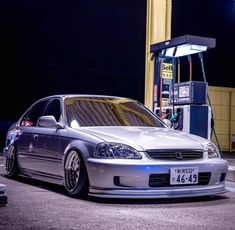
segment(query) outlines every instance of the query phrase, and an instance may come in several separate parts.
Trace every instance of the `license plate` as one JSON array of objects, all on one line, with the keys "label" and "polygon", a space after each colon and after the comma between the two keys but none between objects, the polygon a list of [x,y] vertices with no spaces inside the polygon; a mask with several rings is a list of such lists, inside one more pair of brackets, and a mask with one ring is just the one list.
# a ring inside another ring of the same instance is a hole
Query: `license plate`
[{"label": "license plate", "polygon": [[198,168],[194,167],[183,167],[179,168],[171,168],[170,177],[170,183],[171,185],[184,184],[197,184],[198,182]]}]

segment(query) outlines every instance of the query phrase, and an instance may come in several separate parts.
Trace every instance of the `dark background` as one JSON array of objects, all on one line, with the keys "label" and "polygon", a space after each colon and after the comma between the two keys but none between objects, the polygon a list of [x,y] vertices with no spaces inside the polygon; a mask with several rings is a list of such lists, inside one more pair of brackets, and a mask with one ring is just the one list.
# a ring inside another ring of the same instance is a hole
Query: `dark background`
[{"label": "dark background", "polygon": [[[0,0],[0,54],[1,60],[0,69],[1,83],[0,144],[4,141],[6,130],[12,122],[18,118],[35,100],[48,95],[66,93],[103,94],[130,97],[144,103],[146,18],[146,6],[147,0],[132,0],[128,1],[120,0],[41,0]],[[208,85],[231,87],[235,87],[233,65],[235,49],[235,1],[229,0],[195,0],[191,1],[185,0],[172,0],[172,38],[187,34],[216,38],[216,48],[209,50],[203,54]],[[199,60],[193,57],[193,80],[202,80],[200,68],[197,67]],[[185,72],[187,72],[188,65],[185,65]]]}]

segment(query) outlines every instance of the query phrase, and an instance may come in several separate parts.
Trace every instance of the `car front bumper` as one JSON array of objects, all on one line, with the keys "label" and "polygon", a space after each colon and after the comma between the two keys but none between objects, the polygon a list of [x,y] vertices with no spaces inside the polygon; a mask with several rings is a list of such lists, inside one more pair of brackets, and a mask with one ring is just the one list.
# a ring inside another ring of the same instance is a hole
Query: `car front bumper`
[{"label": "car front bumper", "polygon": [[[89,158],[87,161],[87,167],[90,184],[89,195],[98,197],[123,198],[163,198],[186,197],[207,196],[221,194],[229,191],[225,185],[225,177],[221,180],[222,176],[227,174],[228,166],[227,160],[219,159],[205,159],[198,161],[189,161],[185,162],[175,161],[165,161],[141,160],[125,160],[99,159]],[[150,186],[150,175],[162,174],[169,175],[172,167],[198,167],[199,173],[203,173],[206,172],[211,174],[208,182],[206,185],[186,185]],[[114,182],[118,177],[118,184]]]}]

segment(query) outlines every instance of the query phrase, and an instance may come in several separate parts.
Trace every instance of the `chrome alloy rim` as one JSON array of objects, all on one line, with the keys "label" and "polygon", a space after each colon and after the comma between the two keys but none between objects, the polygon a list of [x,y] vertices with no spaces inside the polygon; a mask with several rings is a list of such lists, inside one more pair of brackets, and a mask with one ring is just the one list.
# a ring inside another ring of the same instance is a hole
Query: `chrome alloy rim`
[{"label": "chrome alloy rim", "polygon": [[72,151],[69,155],[66,161],[65,168],[65,173],[66,185],[68,190],[71,191],[75,189],[78,183],[79,178],[80,174],[81,159],[80,158],[76,151]]}]

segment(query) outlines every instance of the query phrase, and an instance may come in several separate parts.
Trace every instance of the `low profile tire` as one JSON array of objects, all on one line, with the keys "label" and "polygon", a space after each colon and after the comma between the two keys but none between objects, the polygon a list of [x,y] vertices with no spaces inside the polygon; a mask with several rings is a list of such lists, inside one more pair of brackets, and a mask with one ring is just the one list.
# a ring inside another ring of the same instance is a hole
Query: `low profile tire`
[{"label": "low profile tire", "polygon": [[72,196],[80,197],[84,197],[88,194],[89,182],[88,177],[84,161],[78,152],[74,150],[70,151],[66,159],[64,167],[65,179],[64,177],[65,182],[65,186],[71,197]]},{"label": "low profile tire", "polygon": [[17,154],[17,150],[15,146],[13,145],[11,145],[8,150],[7,152],[6,163],[6,170],[7,176],[12,178],[17,176],[18,175],[20,171],[18,163]]}]

